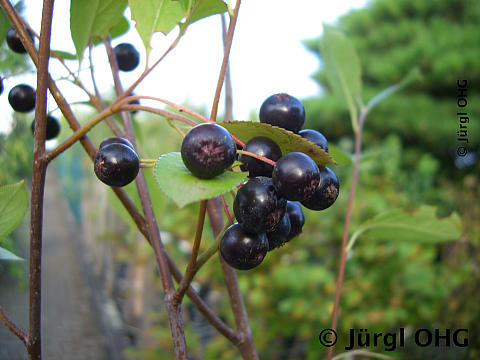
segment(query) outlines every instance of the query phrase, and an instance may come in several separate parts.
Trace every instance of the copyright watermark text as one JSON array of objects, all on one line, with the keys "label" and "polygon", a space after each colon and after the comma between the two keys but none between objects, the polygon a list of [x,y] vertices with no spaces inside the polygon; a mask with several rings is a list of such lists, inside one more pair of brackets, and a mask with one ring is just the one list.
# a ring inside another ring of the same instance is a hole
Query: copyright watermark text
[{"label": "copyright watermark text", "polygon": [[[370,332],[366,329],[351,329],[345,337],[347,345],[344,350],[351,350],[355,348],[373,347],[388,351],[394,351],[399,347],[404,347],[407,337],[405,333],[405,328],[400,328],[399,331],[394,333]],[[415,346],[422,347],[468,347],[468,329],[431,329],[421,328],[414,331],[408,338]],[[323,329],[319,335],[319,342],[326,347],[330,347],[336,344],[338,339],[337,332],[332,329]]]}]

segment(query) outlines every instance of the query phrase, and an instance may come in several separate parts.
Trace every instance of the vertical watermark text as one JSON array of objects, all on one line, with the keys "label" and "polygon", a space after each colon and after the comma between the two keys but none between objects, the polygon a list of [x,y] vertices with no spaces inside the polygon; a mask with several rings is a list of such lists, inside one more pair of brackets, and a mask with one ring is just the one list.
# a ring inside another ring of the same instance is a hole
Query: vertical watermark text
[{"label": "vertical watermark text", "polygon": [[467,99],[468,81],[465,79],[461,80],[457,80],[457,116],[458,120],[457,143],[457,155],[463,157],[467,155],[468,151],[467,147],[468,142],[468,129],[469,119],[467,106],[468,102]]}]

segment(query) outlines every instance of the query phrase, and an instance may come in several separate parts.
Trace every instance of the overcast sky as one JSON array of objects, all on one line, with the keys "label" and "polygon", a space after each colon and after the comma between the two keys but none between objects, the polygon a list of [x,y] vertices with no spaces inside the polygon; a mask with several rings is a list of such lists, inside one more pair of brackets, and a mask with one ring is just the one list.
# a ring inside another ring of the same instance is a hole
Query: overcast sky
[{"label": "overcast sky", "polygon": [[[319,66],[319,60],[302,45],[303,40],[318,37],[322,31],[322,22],[333,24],[337,18],[351,9],[364,6],[367,0],[339,0],[332,2],[313,0],[302,0],[294,2],[285,0],[244,0],[241,6],[230,57],[232,74],[234,119],[246,119],[251,111],[257,112],[264,99],[274,93],[285,92],[300,98],[318,94],[320,89],[310,77]],[[210,109],[214,94],[222,57],[221,22],[217,15],[192,24],[178,46],[152,74],[137,89],[135,93],[160,97],[179,103],[186,101]],[[52,48],[74,52],[69,30],[69,1],[55,1]],[[145,53],[142,44],[133,26],[127,34],[113,41],[114,45],[123,42],[132,42],[141,53],[142,62],[135,71],[120,74],[125,87],[136,79],[145,65]],[[113,87],[104,48],[100,46],[95,51],[95,67],[101,91],[108,91]],[[40,30],[41,0],[26,0],[26,17],[36,31]],[[163,53],[177,33],[175,29],[168,37],[157,33],[152,40],[154,50],[152,56]],[[70,101],[85,99],[84,95],[64,81],[59,84]],[[10,79],[6,85],[6,92],[20,80],[35,86],[36,77],[32,76]],[[55,78],[61,74],[59,65],[52,61],[50,69]],[[2,96],[1,105],[5,110],[7,96]],[[55,108],[54,101],[49,100],[49,109]]]}]

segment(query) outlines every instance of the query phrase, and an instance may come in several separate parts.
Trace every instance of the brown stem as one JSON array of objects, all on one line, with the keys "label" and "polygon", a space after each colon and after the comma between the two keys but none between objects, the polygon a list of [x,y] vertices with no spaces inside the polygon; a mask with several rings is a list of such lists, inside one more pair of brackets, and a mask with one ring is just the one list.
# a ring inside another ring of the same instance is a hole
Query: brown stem
[{"label": "brown stem", "polygon": [[51,27],[53,11],[53,0],[44,0],[43,4],[40,39],[39,44],[39,53],[37,75],[35,118],[33,166],[31,202],[30,243],[29,278],[29,329],[27,349],[32,360],[41,359],[41,285],[42,241],[43,203],[47,162],[43,161],[43,156],[45,152],[46,126],[48,72],[48,63],[49,63]]},{"label": "brown stem", "polygon": [[242,154],[255,158],[268,164],[274,166],[276,165],[276,162],[272,160],[257,154],[243,150],[237,150],[237,153]]},{"label": "brown stem", "polygon": [[205,218],[207,200],[203,200],[200,202],[200,206],[196,231],[192,251],[188,265],[185,274],[176,291],[172,299],[173,304],[178,306],[182,301],[186,290],[189,286],[198,269],[196,265],[197,258],[201,242]]},{"label": "brown stem", "polygon": [[217,114],[221,91],[224,81],[228,63],[230,51],[233,39],[234,32],[238,16],[239,8],[242,0],[237,0],[235,6],[233,15],[231,16],[224,48],[224,55],[217,85],[211,112],[210,118],[212,121],[216,121]]},{"label": "brown stem", "polygon": [[0,321],[2,321],[9,330],[20,339],[25,346],[26,347],[28,346],[27,343],[28,342],[27,335],[12,321],[8,318],[4,311],[0,307]]},{"label": "brown stem", "polygon": [[[341,250],[340,259],[336,289],[334,304],[332,315],[331,330],[332,328],[335,332],[337,327],[338,313],[341,295],[341,291],[343,282],[346,263],[347,252],[345,250],[348,242],[350,221],[352,214],[358,179],[360,156],[361,151],[362,131],[365,118],[367,112],[366,109],[362,109],[359,119],[357,131],[355,133],[355,156],[352,180],[350,191],[348,204],[345,219]],[[334,346],[328,347],[328,355],[327,359],[331,360],[333,355]]]},{"label": "brown stem", "polygon": [[[233,103],[232,88],[230,72],[230,65],[228,61],[226,68],[225,77],[225,121],[228,122],[233,120]],[[222,14],[221,17],[223,41],[224,41],[224,47],[226,46],[227,41],[226,37],[227,33],[225,14]]]},{"label": "brown stem", "polygon": [[[151,200],[144,175],[141,170],[136,179],[136,184],[147,226],[147,233],[153,247],[159,270],[165,295],[166,308],[169,320],[174,348],[175,358],[178,360],[188,358],[182,317],[181,312],[181,307],[177,306],[172,302],[172,298],[175,291],[172,278],[168,264],[167,255],[162,243],[159,229],[152,206]],[[124,94],[118,73],[118,67],[109,38],[107,37],[105,41],[105,45],[110,63],[117,96]],[[130,116],[128,112],[122,112],[121,115],[127,137],[132,143],[136,150],[136,143]]]},{"label": "brown stem", "polygon": [[[240,290],[238,285],[238,281],[234,269],[224,262],[223,258],[219,255],[220,261],[221,263],[227,289],[230,299],[231,306],[237,327],[238,331],[242,334],[243,340],[238,346],[241,356],[246,360],[258,359],[258,355],[255,348],[248,320],[248,317]],[[223,228],[222,205],[218,197],[214,199],[210,199],[207,204],[207,209],[210,221],[215,237],[217,237]]]}]

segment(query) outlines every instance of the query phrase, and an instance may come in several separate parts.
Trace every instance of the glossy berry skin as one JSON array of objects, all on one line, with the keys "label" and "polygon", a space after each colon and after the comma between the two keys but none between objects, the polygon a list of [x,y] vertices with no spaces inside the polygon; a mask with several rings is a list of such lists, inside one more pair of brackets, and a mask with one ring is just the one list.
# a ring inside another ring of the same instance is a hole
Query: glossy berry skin
[{"label": "glossy berry skin", "polygon": [[249,270],[259,265],[263,260],[268,250],[268,242],[265,234],[253,234],[246,232],[237,223],[230,226],[224,233],[220,242],[220,251],[223,258],[231,267],[240,270]]},{"label": "glossy berry skin", "polygon": [[0,77],[0,95],[3,93],[4,89],[3,78]]},{"label": "glossy berry skin", "polygon": [[331,206],[336,200],[338,196],[339,192],[339,183],[338,178],[334,172],[327,167],[320,167],[320,181],[318,186],[316,190],[312,196],[301,202],[302,205],[312,210],[323,210]]},{"label": "glossy berry skin", "polygon": [[[276,161],[282,156],[281,148],[272,140],[266,137],[254,137],[247,142],[244,147],[243,150],[262,156],[271,160]],[[243,164],[239,167],[243,171],[249,171],[249,177],[252,178],[258,176],[272,177],[273,166],[263,161],[244,154],[240,154],[239,159]]]},{"label": "glossy berry skin", "polygon": [[305,139],[308,140],[321,148],[326,152],[328,153],[328,142],[326,138],[323,134],[318,131],[311,129],[303,129],[305,130],[301,130],[298,134]]},{"label": "glossy berry skin", "polygon": [[[6,37],[6,41],[9,48],[14,52],[20,54],[24,54],[27,52],[18,34],[15,29],[12,26],[7,32]],[[34,38],[32,34],[28,31],[27,31],[33,43],[34,39]]]},{"label": "glossy berry skin", "polygon": [[126,145],[118,143],[114,143],[105,146],[99,149],[94,160],[94,171],[99,180],[110,186],[117,187],[121,187],[127,185],[135,179],[139,171],[139,159],[135,151]]},{"label": "glossy berry skin", "polygon": [[199,178],[210,179],[222,173],[232,165],[236,157],[236,144],[229,132],[219,125],[212,123],[202,123],[194,127],[188,131],[182,143],[181,150],[182,159],[186,167],[190,170],[192,174]]},{"label": "glossy berry skin", "polygon": [[[54,117],[50,115],[47,115],[46,122],[46,140],[50,140],[56,138],[60,132],[60,124],[57,118]],[[31,126],[32,133],[34,133],[35,121],[36,120],[33,120]]]},{"label": "glossy berry skin", "polygon": [[249,180],[238,190],[234,200],[233,207],[235,216],[240,226],[246,231],[252,233],[264,233],[273,230],[282,219],[286,211],[286,200],[279,196],[270,178],[264,177],[256,177]]},{"label": "glossy berry skin", "polygon": [[314,161],[308,156],[299,152],[292,152],[285,155],[277,161],[273,171],[272,177],[273,183],[281,195],[288,200],[295,201],[301,201],[311,196],[317,188],[320,178],[320,172],[318,167]]},{"label": "glossy berry skin", "polygon": [[266,234],[269,246],[269,251],[270,251],[278,247],[282,246],[289,241],[288,235],[290,234],[291,226],[289,217],[286,213],[285,215],[277,226],[271,232],[267,232]]},{"label": "glossy berry skin", "polygon": [[305,120],[305,110],[303,104],[296,98],[284,93],[279,93],[271,96],[266,99],[261,106],[259,114],[260,122],[280,127],[293,132],[298,133],[303,127]]},{"label": "glossy berry skin", "polygon": [[114,48],[114,52],[119,69],[123,71],[132,71],[138,66],[140,58],[139,53],[134,46],[128,43],[121,43]]},{"label": "glossy berry skin", "polygon": [[134,150],[134,146],[132,144],[128,139],[121,137],[111,137],[104,140],[100,143],[99,148],[100,149],[107,145],[115,143],[118,143],[123,144],[129,147],[133,150]]},{"label": "glossy berry skin", "polygon": [[300,234],[302,231],[303,226],[305,222],[305,219],[302,208],[298,202],[288,201],[287,204],[287,211],[286,216],[288,215],[290,222],[291,226],[290,231],[287,237],[288,241]]},{"label": "glossy berry skin", "polygon": [[36,95],[35,89],[28,85],[24,84],[19,84],[21,85],[17,85],[11,89],[8,96],[8,100],[11,106],[15,111],[24,113],[32,111],[35,107]]}]

